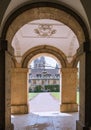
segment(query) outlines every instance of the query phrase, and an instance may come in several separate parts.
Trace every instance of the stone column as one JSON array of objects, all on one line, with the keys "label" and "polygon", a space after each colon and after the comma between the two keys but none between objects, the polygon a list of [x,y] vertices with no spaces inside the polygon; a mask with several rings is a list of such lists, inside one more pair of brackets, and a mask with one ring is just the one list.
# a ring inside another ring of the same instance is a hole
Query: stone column
[{"label": "stone column", "polygon": [[24,114],[28,113],[28,94],[27,79],[27,75],[28,69],[26,68],[13,68],[12,71],[11,86],[11,113],[16,114]]},{"label": "stone column", "polygon": [[61,69],[62,77],[62,81],[61,96],[61,100],[60,111],[63,112],[77,112],[78,110],[78,106],[76,100],[76,96],[77,82],[77,70],[78,72],[77,68],[63,68]]},{"label": "stone column", "polygon": [[80,88],[79,86],[80,92],[80,101],[79,116],[79,121],[77,121],[77,126],[76,130],[91,130],[91,56],[90,45],[88,43],[84,43],[79,49],[78,51],[80,54],[80,80],[79,84],[80,82]]},{"label": "stone column", "polygon": [[10,85],[11,75],[11,71],[10,73],[11,69],[11,56],[9,52],[8,54],[7,47],[7,41],[0,39],[0,130],[11,130],[13,129],[13,125],[11,125],[11,90]]}]

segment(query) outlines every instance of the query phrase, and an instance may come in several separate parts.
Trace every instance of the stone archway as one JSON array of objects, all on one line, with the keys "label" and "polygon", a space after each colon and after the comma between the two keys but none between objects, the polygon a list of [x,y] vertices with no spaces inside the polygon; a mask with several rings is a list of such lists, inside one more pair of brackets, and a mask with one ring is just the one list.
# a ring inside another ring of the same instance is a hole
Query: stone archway
[{"label": "stone archway", "polygon": [[[61,68],[60,67],[58,68],[58,73],[60,76],[59,76],[60,78],[58,79],[55,78],[54,80],[52,76],[50,77],[47,76],[47,77],[43,77],[43,73],[40,72],[46,71],[47,72],[46,74],[52,74],[54,71],[55,70],[55,67],[52,67],[53,66],[53,64],[51,64],[51,62],[48,62],[47,65],[49,64],[50,66],[52,66],[50,67],[51,69],[48,70],[48,69],[45,68],[45,69],[41,68],[42,71],[40,71],[40,68],[39,71],[41,75],[41,78],[37,78],[37,77],[34,79],[31,80],[30,84],[28,83],[27,88],[29,89],[29,86],[31,86],[31,88],[33,88],[34,91],[34,87],[36,83],[36,85],[39,85],[40,84],[41,87],[42,87],[42,90],[43,92],[42,93],[43,95],[47,92],[48,93],[51,94],[50,87],[48,91],[46,89],[45,85],[51,85],[57,83],[57,85],[60,85],[58,87],[59,88],[59,92],[58,93],[59,98],[61,98],[61,91],[60,91],[60,88],[61,88],[61,83],[60,83],[60,80],[61,80],[61,75],[60,72],[61,70],[60,70]],[[52,54],[51,54],[51,52],[48,51],[47,49],[43,50],[40,52],[40,51],[42,47],[40,47],[40,49],[38,49],[39,47],[37,49],[35,49],[34,53],[33,52],[31,52],[31,50],[30,50],[30,54],[26,57],[26,59],[25,59],[26,61],[23,61],[24,64],[24,68],[25,68],[25,64],[26,64],[26,67],[30,68],[28,69],[28,78],[29,78],[29,74],[31,74],[32,76],[34,68],[30,67],[29,66],[32,61],[36,60],[38,58],[38,59],[41,59],[41,57],[44,57],[46,62],[46,56],[48,58],[50,57],[50,59],[52,58],[53,60],[56,60],[56,62],[60,64],[60,62],[59,59]],[[38,112],[38,110],[35,109],[37,108],[37,105],[35,104],[35,106],[32,104],[32,102],[29,101],[29,99],[28,99],[28,102],[29,102],[29,110],[28,113],[30,112],[31,113],[31,112],[35,112],[35,110]],[[49,112],[47,109],[47,107],[40,107],[40,106],[44,106],[43,102],[41,102],[41,98],[40,98],[39,105],[38,105],[39,106],[39,111],[43,112],[44,110],[45,112]],[[54,111],[56,111],[56,110],[60,112],[60,104],[61,104],[60,100],[58,101],[59,103],[58,103],[58,106],[54,104],[54,106],[57,106],[55,107]],[[51,113],[53,110],[52,106],[51,106],[51,102],[49,103],[49,105],[47,104],[46,105],[48,106],[49,109],[51,107],[52,109],[50,110]],[[37,68],[35,69],[37,73],[36,74],[38,74],[38,69]],[[32,58],[29,59],[29,56],[31,57],[31,54],[32,54]],[[30,91],[30,94],[32,94],[32,91]],[[44,98],[42,98],[44,101],[45,102],[45,99]],[[26,60],[28,58],[28,62],[26,62],[27,60]],[[53,52],[52,48],[50,49]],[[52,73],[49,72],[52,71]],[[39,50],[37,51],[37,49]],[[35,52],[37,53],[35,54]],[[31,48],[34,49],[34,48]],[[45,66],[46,66],[46,63]],[[28,93],[29,93],[29,90]],[[45,96],[46,99],[46,96]],[[54,69],[52,70],[52,69]],[[28,86],[28,85],[30,85]],[[44,91],[43,90],[44,89]],[[37,100],[38,101],[38,99]],[[46,50],[47,50],[47,51]],[[44,53],[43,53],[44,52]],[[55,52],[54,52],[55,53]],[[35,55],[34,55],[35,54]],[[25,62],[25,63],[24,62]],[[22,64],[23,65],[23,64]],[[51,67],[52,67],[52,68]],[[31,79],[31,78],[30,78]],[[34,85],[33,84],[34,84]],[[46,90],[46,91],[45,90]],[[40,93],[39,93],[40,94]]]},{"label": "stone archway", "polygon": [[[8,43],[8,52],[10,52],[9,55],[12,51],[11,42],[12,42],[12,38],[13,38],[15,34],[18,30],[20,28],[25,24],[30,21],[34,20],[35,19],[42,19],[46,17],[46,18],[51,19],[52,19],[63,22],[65,24],[71,28],[75,33],[79,41],[79,44],[83,44],[85,41],[89,41],[88,31],[86,35],[85,33],[85,30],[86,28],[87,31],[86,27],[85,25],[79,17],[75,18],[74,13],[72,15],[71,10],[67,12],[61,8],[60,7],[58,4],[55,8],[55,4],[51,4],[50,2],[47,6],[44,2],[41,6],[41,4],[38,4],[38,8],[36,2],[35,4],[36,6],[31,7],[31,6],[22,11],[21,10],[19,14],[17,13],[15,13],[15,17],[12,18],[13,14],[12,16],[10,16],[5,25],[5,28],[3,28],[2,35],[2,37],[3,41],[0,42],[5,43],[5,41],[4,40],[7,39]],[[8,112],[7,120],[11,121],[10,120],[10,115]],[[10,123],[9,121],[6,127],[10,129]],[[5,53],[6,48],[3,48],[6,46],[2,46],[2,51],[3,49]],[[7,105],[7,106],[7,110],[10,111],[8,108],[9,108],[11,107]],[[84,25],[85,27],[85,28],[84,30],[83,24]],[[86,43],[87,45],[89,44],[87,43]],[[6,75],[7,77],[9,76],[7,75]],[[9,83],[7,82],[6,82],[7,84]],[[5,72],[5,67],[4,70]],[[7,44],[3,44],[5,45]],[[8,100],[10,101],[10,99]],[[8,103],[10,104],[10,102]],[[30,8],[32,9],[29,9]],[[2,57],[2,54],[1,55]]]},{"label": "stone archway", "polygon": [[[23,55],[23,56],[22,60],[20,64],[18,63],[17,65],[17,61],[13,62],[15,63],[15,65],[12,69],[11,87],[11,113],[14,114],[18,114],[22,113],[23,114],[28,113],[29,109],[28,111],[29,106],[28,108],[27,92],[27,74],[28,70],[27,65],[28,67],[28,62],[35,56],[39,54],[45,53],[49,55],[51,55],[55,57],[56,57],[62,66],[62,67],[66,67],[67,65],[67,61],[65,55],[60,51],[56,48],[51,46],[43,45],[45,46],[38,46],[31,49]],[[17,99],[16,97],[18,97],[18,101]]]},{"label": "stone archway", "polygon": [[66,67],[67,65],[67,60],[65,54],[61,51],[55,47],[46,45],[40,45],[42,46],[38,46],[31,49],[23,55],[22,62],[21,61],[21,66],[24,68],[26,68],[29,61],[29,59],[30,59],[34,56],[38,54],[45,53],[47,53],[53,55],[59,60],[62,65],[62,67]]},{"label": "stone archway", "polygon": [[85,42],[85,37],[84,32],[81,26],[73,16],[69,14],[62,10],[56,9],[58,8],[48,7],[39,7],[37,8],[33,8],[26,11],[21,14],[15,18],[11,24],[8,28],[8,31],[6,33],[6,38],[8,41],[10,45],[12,42],[12,40],[15,34],[22,26],[31,21],[38,19],[51,19],[61,22],[65,24],[73,30],[73,31],[76,35],[78,39],[80,45],[81,44]]},{"label": "stone archway", "polygon": [[[29,4],[31,5],[26,5],[24,11],[23,8],[21,8],[17,11],[10,16],[12,18],[7,20],[5,25],[2,31],[2,37],[3,39],[7,39],[8,43],[8,49],[11,53],[12,51],[11,45],[12,41],[12,40],[15,34],[22,26],[31,21],[41,19],[50,19],[58,21],[63,23],[69,27],[76,35],[80,45],[82,44],[89,39],[88,32],[85,31],[87,31],[85,26],[84,23],[79,16],[78,16],[68,8],[63,6],[64,5],[60,5],[48,2],[48,3],[45,7],[45,2],[41,3],[43,2],[37,2],[39,3]],[[21,13],[19,13],[19,10],[20,10]],[[13,18],[12,16],[13,14]]]},{"label": "stone archway", "polygon": [[[45,53],[51,55],[52,55],[57,58],[61,65],[62,65],[62,69],[60,71],[62,74],[62,104],[60,104],[60,111],[65,112],[69,112],[78,111],[78,106],[76,102],[76,91],[77,73],[77,68],[74,68],[72,64],[70,66],[68,63],[66,57],[63,52],[62,52],[56,48],[51,46],[44,45],[42,46],[38,46],[31,49],[23,55],[22,62],[20,64],[16,62],[15,66],[16,67],[12,69],[12,75],[11,86],[12,86],[11,90],[12,98],[11,109],[12,113],[16,114],[17,113],[28,113],[28,109],[27,94],[27,74],[28,68],[27,70],[28,63],[33,57],[39,54]],[[19,95],[19,90],[21,91],[21,95]],[[14,97],[18,97],[18,101],[17,103],[17,98]],[[72,77],[70,79],[70,81],[68,77]],[[17,86],[21,85],[20,86],[20,87]],[[18,79],[18,83],[17,81]],[[16,91],[17,89],[17,93]],[[65,87],[66,86],[68,87]]]}]

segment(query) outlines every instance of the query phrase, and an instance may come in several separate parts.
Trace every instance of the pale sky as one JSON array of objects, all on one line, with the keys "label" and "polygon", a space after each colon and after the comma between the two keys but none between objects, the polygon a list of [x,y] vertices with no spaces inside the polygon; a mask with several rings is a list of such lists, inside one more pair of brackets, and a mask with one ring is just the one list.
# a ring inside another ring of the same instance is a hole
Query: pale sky
[{"label": "pale sky", "polygon": [[50,57],[45,57],[46,63],[47,64],[50,66],[55,67],[56,65],[57,63],[58,65],[57,61]]},{"label": "pale sky", "polygon": [[[57,66],[55,65],[59,63],[54,59],[50,57],[44,56],[46,61],[46,65],[53,67]],[[33,67],[33,60],[31,64]],[[40,57],[39,56],[39,58],[40,58]]]}]

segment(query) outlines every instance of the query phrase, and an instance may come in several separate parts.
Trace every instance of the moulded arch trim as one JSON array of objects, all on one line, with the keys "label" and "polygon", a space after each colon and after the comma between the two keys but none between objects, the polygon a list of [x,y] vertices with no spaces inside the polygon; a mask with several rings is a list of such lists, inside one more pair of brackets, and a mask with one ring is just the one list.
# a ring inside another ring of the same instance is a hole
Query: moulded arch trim
[{"label": "moulded arch trim", "polygon": [[16,59],[13,58],[11,59],[12,63],[12,68],[16,66]]},{"label": "moulded arch trim", "polygon": [[42,45],[43,46],[38,46],[31,49],[24,54],[22,60],[22,65],[20,65],[24,68],[27,68],[28,63],[30,60],[32,58],[36,55],[43,53],[51,54],[52,55],[56,57],[59,61],[62,66],[62,67],[66,67],[67,63],[67,61],[66,57],[62,51],[52,46]]},{"label": "moulded arch trim", "polygon": [[[42,56],[44,56],[52,58],[58,63],[59,63],[59,64],[61,68],[61,65],[59,59],[52,54],[48,53],[39,53],[41,54],[36,54],[36,55],[32,57],[28,63],[28,65],[32,63],[31,62]],[[49,64],[50,64],[50,63],[49,62]]]}]

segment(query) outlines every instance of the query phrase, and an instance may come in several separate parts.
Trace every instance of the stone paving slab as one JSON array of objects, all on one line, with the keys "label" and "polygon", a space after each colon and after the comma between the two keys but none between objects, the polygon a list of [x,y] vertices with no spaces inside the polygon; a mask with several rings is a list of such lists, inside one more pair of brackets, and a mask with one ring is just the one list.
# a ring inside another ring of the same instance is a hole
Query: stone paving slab
[{"label": "stone paving slab", "polygon": [[45,112],[44,115],[42,111],[42,113],[40,112],[36,112],[38,113],[33,113],[22,115],[12,115],[12,122],[14,125],[14,130],[76,130],[76,121],[78,118],[78,113],[66,113],[50,112]]},{"label": "stone paving slab", "polygon": [[13,115],[11,116],[11,120],[14,125],[14,130],[76,130],[76,121],[78,118],[78,113],[60,113],[59,110],[59,101],[54,99],[50,94],[51,93],[41,93],[32,100],[29,102],[30,106],[30,112],[29,114],[19,115]]}]

